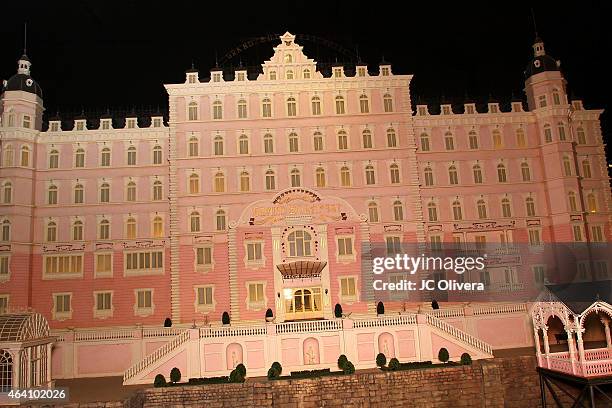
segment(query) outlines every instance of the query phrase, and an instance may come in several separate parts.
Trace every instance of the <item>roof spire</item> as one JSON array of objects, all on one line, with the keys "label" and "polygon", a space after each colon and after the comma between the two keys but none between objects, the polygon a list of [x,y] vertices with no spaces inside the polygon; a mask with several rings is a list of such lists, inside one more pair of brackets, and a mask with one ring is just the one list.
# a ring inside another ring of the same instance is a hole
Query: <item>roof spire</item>
[{"label": "roof spire", "polygon": [[24,22],[24,45],[23,54],[26,55],[27,47],[27,23]]},{"label": "roof spire", "polygon": [[532,6],[531,11],[532,19],[534,31],[535,37],[535,42],[538,42],[539,38],[536,21],[535,14],[533,7]]}]

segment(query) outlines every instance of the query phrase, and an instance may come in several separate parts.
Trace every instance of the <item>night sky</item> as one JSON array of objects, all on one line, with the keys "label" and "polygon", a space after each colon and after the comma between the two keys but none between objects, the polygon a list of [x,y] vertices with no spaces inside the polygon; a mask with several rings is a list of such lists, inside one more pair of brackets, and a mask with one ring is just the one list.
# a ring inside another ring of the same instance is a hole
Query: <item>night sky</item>
[{"label": "night sky", "polygon": [[[438,104],[442,101],[460,104],[467,98],[484,104],[489,98],[508,103],[512,97],[523,97],[523,72],[532,54],[534,31],[531,8],[535,11],[538,32],[545,42],[547,53],[560,60],[570,94],[582,98],[587,108],[611,108],[612,78],[608,55],[612,49],[611,30],[612,5],[608,2],[514,2],[513,6],[503,6],[506,2],[454,2],[444,6],[438,1],[415,2],[301,1],[250,1],[241,5],[228,1],[169,2],[107,1],[23,2],[28,6],[20,6],[16,0],[3,2],[1,32],[0,77],[7,78],[15,73],[17,60],[23,49],[23,23],[28,23],[27,53],[33,62],[32,75],[42,86],[47,114],[61,113],[64,120],[79,112],[105,111],[108,107],[127,110],[158,106],[165,110],[167,99],[162,83],[184,82],[184,71],[194,63],[206,77],[210,68],[230,50],[248,39],[287,31],[302,34],[328,39],[338,44],[343,51],[334,50],[322,41],[303,41],[304,51],[310,57],[322,62],[349,62],[357,50],[373,72],[382,58],[392,63],[394,72],[414,75],[411,90],[413,101]],[[260,44],[226,63],[235,65],[257,66],[270,57],[275,43]],[[602,116],[604,137],[612,139],[612,116],[607,112]]]}]

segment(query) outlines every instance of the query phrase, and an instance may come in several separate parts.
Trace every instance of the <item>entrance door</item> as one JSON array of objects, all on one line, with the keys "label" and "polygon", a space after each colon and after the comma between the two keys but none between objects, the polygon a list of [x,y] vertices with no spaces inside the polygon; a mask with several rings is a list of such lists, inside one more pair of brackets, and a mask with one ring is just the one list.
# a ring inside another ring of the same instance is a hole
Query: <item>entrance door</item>
[{"label": "entrance door", "polygon": [[311,287],[307,288],[292,289],[292,299],[285,299],[285,315],[286,320],[311,319],[323,317],[322,305],[321,288],[319,287]]}]

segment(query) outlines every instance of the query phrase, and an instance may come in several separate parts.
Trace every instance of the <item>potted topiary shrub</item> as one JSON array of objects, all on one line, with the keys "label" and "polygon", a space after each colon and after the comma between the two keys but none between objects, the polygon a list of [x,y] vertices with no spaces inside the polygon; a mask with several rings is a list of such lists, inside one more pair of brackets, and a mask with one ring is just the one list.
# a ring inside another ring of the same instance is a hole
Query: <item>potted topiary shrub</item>
[{"label": "potted topiary shrub", "polygon": [[345,367],[347,362],[348,362],[347,356],[343,354],[339,356],[337,364],[339,369],[344,370]]},{"label": "potted topiary shrub", "polygon": [[165,378],[162,374],[158,374],[155,376],[154,383],[154,387],[165,387],[167,383]]},{"label": "potted topiary shrub", "polygon": [[387,361],[386,357],[384,353],[379,353],[376,357],[376,365],[382,369],[385,368],[386,363]]},{"label": "potted topiary shrub", "polygon": [[265,319],[267,322],[271,322],[273,319],[273,313],[271,308],[268,308],[265,314]]},{"label": "potted topiary shrub", "polygon": [[471,365],[472,363],[472,359],[469,353],[463,353],[461,356],[460,361],[462,365]]},{"label": "potted topiary shrub", "polygon": [[388,369],[394,371],[398,369],[399,369],[400,365],[399,361],[397,358],[393,358],[389,360]]},{"label": "potted topiary shrub", "polygon": [[268,372],[267,376],[270,380],[279,378],[281,373],[282,373],[282,367],[280,363],[278,362],[274,362],[271,366]]},{"label": "potted topiary shrub", "polygon": [[168,317],[167,317],[164,322],[164,327],[171,327],[172,325],[172,320]]},{"label": "potted topiary shrub", "polygon": [[383,302],[381,301],[379,301],[376,308],[377,312],[377,315],[384,315],[385,311]]},{"label": "potted topiary shrub", "polygon": [[441,348],[439,351],[438,356],[438,360],[444,363],[448,362],[450,356],[448,350],[445,348]]},{"label": "potted topiary shrub", "polygon": [[176,383],[180,381],[181,377],[181,373],[179,369],[177,367],[173,367],[170,373],[170,379],[172,383]]},{"label": "potted topiary shrub", "polygon": [[226,310],[222,315],[222,324],[225,325],[229,325],[230,323],[230,317],[228,312]]},{"label": "potted topiary shrub", "polygon": [[239,372],[242,377],[246,377],[246,368],[244,364],[241,363],[237,365],[235,369]]},{"label": "potted topiary shrub", "polygon": [[336,304],[334,310],[334,314],[336,318],[342,318],[343,310],[342,312],[342,307],[340,304]]},{"label": "potted topiary shrub", "polygon": [[229,378],[229,382],[236,383],[244,382],[245,381],[246,373],[246,368],[242,363],[237,365],[235,369],[231,372]]},{"label": "potted topiary shrub", "polygon": [[343,370],[344,374],[352,374],[355,372],[355,368],[352,362],[348,361],[347,361]]}]

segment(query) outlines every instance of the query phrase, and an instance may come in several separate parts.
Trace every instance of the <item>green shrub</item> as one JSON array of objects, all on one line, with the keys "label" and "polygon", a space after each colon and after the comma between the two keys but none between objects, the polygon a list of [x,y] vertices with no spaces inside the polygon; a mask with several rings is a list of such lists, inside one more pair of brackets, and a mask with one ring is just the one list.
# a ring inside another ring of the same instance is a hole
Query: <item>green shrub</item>
[{"label": "green shrub", "polygon": [[290,375],[292,379],[293,378],[309,378],[318,377],[337,374],[338,373],[334,373],[328,368],[324,369],[309,370],[299,371],[292,371]]},{"label": "green shrub", "polygon": [[342,308],[340,304],[336,304],[334,310],[334,314],[336,318],[341,318],[343,313],[343,312]]},{"label": "green shrub", "polygon": [[271,308],[268,308],[265,314],[265,318],[268,319],[273,318],[273,313]]},{"label": "green shrub", "polygon": [[230,323],[230,317],[227,311],[224,311],[222,315],[222,324],[227,325],[231,324]]},{"label": "green shrub", "polygon": [[177,367],[173,367],[170,373],[170,379],[172,383],[176,383],[180,381],[181,377],[181,373],[179,369]]},{"label": "green shrub", "polygon": [[237,365],[235,369],[239,372],[242,377],[246,377],[246,368],[244,364],[241,363]]},{"label": "green shrub", "polygon": [[229,382],[234,383],[241,383],[245,381],[245,377],[242,374],[241,370],[239,370],[237,366],[230,374],[229,378]]},{"label": "green shrub", "polygon": [[400,368],[400,363],[398,359],[397,358],[393,358],[391,359],[390,360],[388,366],[389,369],[394,371]]},{"label": "green shrub", "polygon": [[381,368],[385,367],[387,361],[386,357],[384,353],[379,353],[376,357],[376,365]]},{"label": "green shrub", "polygon": [[384,315],[385,313],[384,303],[381,301],[379,301],[376,308],[378,316],[379,315]]},{"label": "green shrub", "polygon": [[229,377],[227,376],[222,376],[218,377],[198,378],[191,378],[188,380],[188,384],[190,385],[194,385],[215,384],[228,383],[229,381]]},{"label": "green shrub", "polygon": [[155,376],[154,383],[154,387],[165,387],[167,383],[165,378],[162,374],[158,374]]},{"label": "green shrub", "polygon": [[282,372],[282,365],[278,362],[274,362],[273,364],[272,362],[271,368],[273,368],[278,371],[279,376]]},{"label": "green shrub", "polygon": [[282,367],[280,363],[278,362],[274,362],[268,371],[267,375],[268,379],[275,379],[279,378],[282,372]]},{"label": "green shrub", "polygon": [[448,362],[450,356],[448,350],[445,348],[441,348],[439,351],[438,356],[438,360],[444,363]]},{"label": "green shrub", "polygon": [[471,365],[472,363],[472,359],[469,353],[463,353],[461,356],[460,361],[462,365]]},{"label": "green shrub", "polygon": [[267,378],[270,380],[278,378],[278,372],[272,367],[270,367],[267,373]]},{"label": "green shrub", "polygon": [[337,365],[339,366],[337,367],[343,370],[344,370],[345,366],[348,361],[347,357],[344,354],[339,356]]},{"label": "green shrub", "polygon": [[355,368],[352,362],[348,361],[347,361],[343,370],[344,374],[352,374],[355,372]]}]

